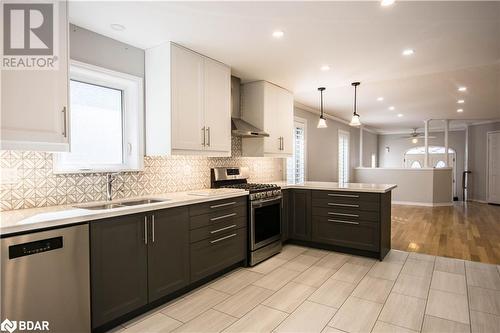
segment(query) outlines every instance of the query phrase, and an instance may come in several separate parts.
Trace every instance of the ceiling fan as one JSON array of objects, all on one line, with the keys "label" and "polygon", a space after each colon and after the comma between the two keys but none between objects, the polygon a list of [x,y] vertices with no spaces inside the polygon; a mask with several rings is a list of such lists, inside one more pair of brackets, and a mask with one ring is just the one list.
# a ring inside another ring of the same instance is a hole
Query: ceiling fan
[{"label": "ceiling fan", "polygon": [[[403,136],[399,138],[402,139],[407,139],[411,140],[411,142],[415,144],[419,142],[419,139],[424,139],[425,135],[424,133],[417,133],[417,128],[413,128],[413,132],[406,136]],[[437,137],[432,136],[428,136],[429,139],[433,139]]]}]

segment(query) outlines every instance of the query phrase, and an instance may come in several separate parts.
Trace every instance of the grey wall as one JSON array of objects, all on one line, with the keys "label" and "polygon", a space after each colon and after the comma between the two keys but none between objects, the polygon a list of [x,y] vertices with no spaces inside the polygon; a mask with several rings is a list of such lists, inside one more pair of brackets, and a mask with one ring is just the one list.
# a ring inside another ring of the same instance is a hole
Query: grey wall
[{"label": "grey wall", "polygon": [[330,181],[334,182],[338,181],[338,129],[350,132],[350,143],[351,181],[353,178],[353,168],[358,166],[359,156],[359,130],[345,124],[329,119],[327,119],[328,128],[322,129],[316,128],[319,115],[297,108],[294,109],[294,115],[307,120],[307,128],[306,132],[307,138],[307,159],[306,163],[307,173],[307,180],[312,181]]},{"label": "grey wall", "polygon": [[486,188],[487,176],[487,132],[500,130],[500,122],[487,124],[470,126],[469,129],[469,170],[472,172],[471,177],[469,197],[474,200],[485,201],[487,200]]},{"label": "grey wall", "polygon": [[376,166],[378,166],[378,139],[379,135],[369,132],[365,130],[364,132],[363,130],[363,167],[371,167],[371,158],[372,154],[375,154],[376,158]]},{"label": "grey wall", "polygon": [[[403,157],[405,152],[410,148],[424,145],[423,139],[419,139],[419,143],[413,144],[409,139],[400,139],[404,134],[393,134],[389,135],[378,135],[378,155],[379,167],[384,168],[396,168],[403,167]],[[465,148],[465,131],[449,131],[449,146],[456,151],[456,167],[457,195],[460,201],[462,199],[462,174],[464,170]],[[438,146],[444,146],[444,132],[431,132],[430,135],[437,137],[434,139],[429,139],[429,145]],[[390,151],[387,153],[385,147],[389,147]]]},{"label": "grey wall", "polygon": [[91,31],[71,24],[70,27],[70,58],[74,60],[133,75],[143,77],[145,72],[144,67],[145,59],[144,50],[137,48]]}]

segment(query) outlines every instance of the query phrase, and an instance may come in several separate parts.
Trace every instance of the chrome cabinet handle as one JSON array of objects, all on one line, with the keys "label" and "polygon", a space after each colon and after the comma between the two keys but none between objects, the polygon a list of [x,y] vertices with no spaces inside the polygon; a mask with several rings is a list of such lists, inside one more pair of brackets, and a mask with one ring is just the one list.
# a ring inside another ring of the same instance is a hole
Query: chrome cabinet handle
[{"label": "chrome cabinet handle", "polygon": [[152,218],[152,225],[151,223],[152,231],[152,243],[156,242],[155,241],[155,216],[153,213]]},{"label": "chrome cabinet handle", "polygon": [[328,203],[329,206],[334,206],[349,207],[353,207],[357,208],[360,206],[356,204],[348,204],[332,203]]},{"label": "chrome cabinet handle", "polygon": [[225,230],[231,229],[237,226],[234,224],[223,228],[221,228],[216,230],[210,231],[210,234],[214,234]]},{"label": "chrome cabinet handle", "polygon": [[233,234],[223,237],[220,238],[215,240],[209,242],[212,244],[228,239],[233,237],[237,235],[238,234],[234,233]]},{"label": "chrome cabinet handle", "polygon": [[339,197],[357,198],[359,198],[359,195],[354,195],[344,194],[340,194],[328,193],[328,196]]},{"label": "chrome cabinet handle", "polygon": [[236,204],[236,202],[228,202],[230,203],[226,203],[210,206],[211,209],[222,207],[228,206]]},{"label": "chrome cabinet handle", "polygon": [[67,109],[65,105],[62,110],[63,116],[63,129],[62,133],[63,137],[67,138]]},{"label": "chrome cabinet handle", "polygon": [[333,219],[329,219],[326,221],[331,222],[337,223],[348,224],[359,225],[359,222],[348,221],[342,220]]},{"label": "chrome cabinet handle", "polygon": [[211,136],[210,127],[207,127],[206,129],[208,138],[207,142],[207,146],[210,147],[211,143]]},{"label": "chrome cabinet handle", "polygon": [[148,228],[147,224],[148,222],[148,218],[146,215],[144,218],[144,242],[147,246],[148,242]]},{"label": "chrome cabinet handle", "polygon": [[281,150],[284,150],[284,137],[281,137],[281,147],[282,145]]},{"label": "chrome cabinet handle", "polygon": [[201,129],[203,138],[202,142],[202,146],[205,146],[206,144],[206,140],[205,127],[204,127]]},{"label": "chrome cabinet handle", "polygon": [[350,217],[354,217],[358,218],[360,216],[356,214],[339,213],[332,212],[328,212],[328,215],[346,216]]},{"label": "chrome cabinet handle", "polygon": [[226,218],[232,217],[237,215],[236,213],[232,213],[230,214],[229,214],[221,216],[215,217],[210,219],[210,221],[215,221]]}]

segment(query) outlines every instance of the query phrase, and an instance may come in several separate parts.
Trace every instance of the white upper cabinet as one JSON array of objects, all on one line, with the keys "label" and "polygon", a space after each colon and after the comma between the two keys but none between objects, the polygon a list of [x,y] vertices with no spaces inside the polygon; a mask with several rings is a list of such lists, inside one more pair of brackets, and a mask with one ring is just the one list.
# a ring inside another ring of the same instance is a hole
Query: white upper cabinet
[{"label": "white upper cabinet", "polygon": [[254,156],[287,157],[293,155],[293,94],[285,89],[265,81],[258,81],[245,84],[242,87],[242,102],[241,115],[242,119],[257,127],[262,129],[269,134],[269,137],[261,138],[243,138],[242,145],[242,151],[244,156]]},{"label": "white upper cabinet", "polygon": [[230,68],[225,65],[213,60],[206,58],[204,72],[204,114],[206,137],[207,139],[205,149],[209,151],[224,153],[231,151],[231,86],[230,88],[231,77]]},{"label": "white upper cabinet", "polygon": [[183,155],[230,156],[231,152],[230,67],[192,51],[172,43],[167,43],[162,45],[146,50],[146,155]]},{"label": "white upper cabinet", "polygon": [[30,69],[2,69],[1,74],[1,132],[0,149],[43,151],[69,151],[69,135],[68,82],[68,32],[67,3],[60,1],[58,5],[58,16],[56,17],[58,30],[55,35],[58,39],[55,43],[58,47],[54,49],[58,57],[58,68],[38,70]]}]

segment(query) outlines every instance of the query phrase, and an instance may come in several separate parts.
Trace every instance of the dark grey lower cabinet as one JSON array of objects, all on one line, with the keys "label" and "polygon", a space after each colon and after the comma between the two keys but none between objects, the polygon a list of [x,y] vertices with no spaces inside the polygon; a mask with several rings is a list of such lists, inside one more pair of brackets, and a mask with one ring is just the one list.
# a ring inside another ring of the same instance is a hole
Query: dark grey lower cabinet
[{"label": "dark grey lower cabinet", "polygon": [[282,241],[284,242],[288,240],[289,238],[289,195],[290,191],[288,190],[282,190],[282,208],[281,212],[282,224]]},{"label": "dark grey lower cabinet", "polygon": [[307,241],[311,241],[311,191],[309,190],[294,189],[289,192],[289,231],[288,229],[289,238],[294,239]]},{"label": "dark grey lower cabinet", "polygon": [[103,221],[97,221],[90,224],[91,250],[91,283],[92,305],[92,327],[95,328],[138,308],[148,303],[148,296],[147,285],[148,281],[147,266],[147,245],[145,244],[144,215],[138,214],[118,217]]},{"label": "dark grey lower cabinet", "polygon": [[148,248],[148,284],[149,302],[156,300],[182,288],[189,284],[189,217],[187,208],[181,207],[156,211],[148,215],[150,226],[150,241]]},{"label": "dark grey lower cabinet", "polygon": [[210,238],[191,244],[191,281],[194,282],[218,272],[238,262],[245,260],[247,248],[247,228],[241,228],[228,233],[222,234],[214,238]]},{"label": "dark grey lower cabinet", "polygon": [[91,235],[91,278],[92,300],[92,327],[95,328],[107,323],[162,297],[181,289],[189,284],[189,217],[187,207],[181,207],[119,217],[90,223]]}]

